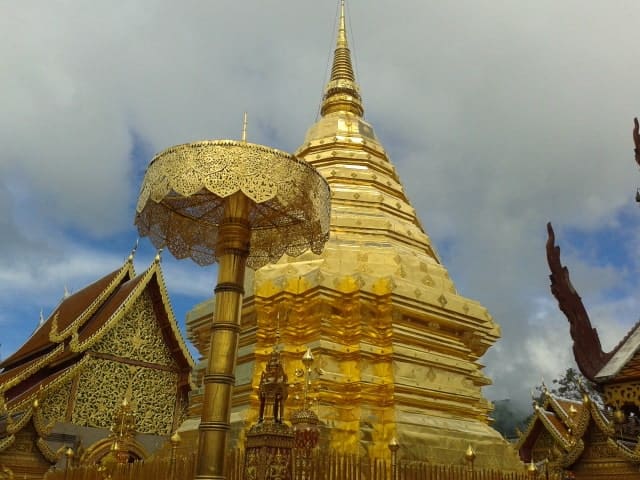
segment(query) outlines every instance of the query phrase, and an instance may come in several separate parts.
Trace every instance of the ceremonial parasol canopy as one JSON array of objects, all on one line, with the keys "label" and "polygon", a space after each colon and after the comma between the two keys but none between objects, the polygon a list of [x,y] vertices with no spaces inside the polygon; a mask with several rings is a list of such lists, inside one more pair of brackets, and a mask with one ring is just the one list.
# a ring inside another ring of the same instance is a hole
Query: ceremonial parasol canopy
[{"label": "ceremonial parasol canopy", "polygon": [[148,236],[156,248],[167,248],[178,259],[191,258],[200,265],[207,265],[218,261],[219,226],[225,215],[225,200],[239,191],[250,200],[246,219],[250,228],[249,253],[246,266],[256,269],[268,263],[277,261],[284,253],[294,257],[309,249],[319,254],[328,238],[330,213],[330,192],[326,180],[310,165],[283,151],[242,141],[217,140],[191,143],[171,147],[155,156],[148,167],[137,203],[135,223],[142,236]]},{"label": "ceremonial parasol canopy", "polygon": [[157,249],[167,247],[176,258],[190,258],[202,266],[219,262],[215,312],[212,318],[211,337],[207,369],[204,379],[204,405],[201,417],[196,479],[224,479],[224,458],[227,433],[230,427],[231,399],[239,335],[245,266],[256,269],[270,262],[275,262],[284,254],[296,256],[308,250],[320,254],[329,235],[330,209],[330,191],[326,180],[310,165],[287,153],[268,147],[246,142],[246,114],[242,141],[224,140],[198,142],[171,147],[153,158],[145,175],[136,210],[135,223],[141,236],[148,236]]}]

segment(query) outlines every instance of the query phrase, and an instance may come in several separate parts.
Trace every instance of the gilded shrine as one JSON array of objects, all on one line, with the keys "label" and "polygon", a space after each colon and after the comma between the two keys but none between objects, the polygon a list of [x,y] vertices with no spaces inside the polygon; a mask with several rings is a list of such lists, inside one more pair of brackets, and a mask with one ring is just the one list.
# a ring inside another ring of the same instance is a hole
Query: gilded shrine
[{"label": "gilded shrine", "polygon": [[[479,360],[500,336],[500,329],[484,306],[458,292],[408,199],[398,174],[370,124],[364,118],[364,106],[352,65],[343,3],[330,79],[324,91],[320,119],[310,127],[296,155],[317,169],[331,185],[331,210],[330,239],[321,255],[308,252],[294,258],[286,256],[273,265],[264,266],[246,278],[232,412],[232,436],[242,444],[245,429],[259,418],[260,403],[256,389],[276,338],[276,318],[280,316],[282,359],[290,380],[302,366],[301,358],[309,345],[315,358],[311,403],[321,423],[321,447],[387,459],[389,441],[396,436],[405,457],[464,466],[464,454],[469,444],[477,451],[477,466],[517,470],[522,468],[514,450],[488,425],[492,405],[483,397],[481,389],[490,383]],[[187,330],[204,359],[208,354],[208,333],[214,300],[198,305],[187,316]],[[202,390],[192,393],[189,422],[182,426],[184,439],[196,428],[202,407]],[[302,389],[294,384],[288,397],[289,412],[302,408]],[[194,374],[199,385],[205,369],[201,361]]]},{"label": "gilded shrine", "polygon": [[42,478],[43,473],[57,463],[65,463],[65,453],[70,448],[73,455],[66,459],[77,464],[98,464],[112,449],[116,432],[121,444],[120,456],[126,461],[146,458],[159,448],[182,421],[187,408],[192,360],[173,315],[164,283],[159,255],[143,273],[135,275],[132,255],[120,268],[71,295],[66,295],[47,319],[42,318],[40,325],[18,350],[0,363],[0,466],[9,469],[19,478]]}]

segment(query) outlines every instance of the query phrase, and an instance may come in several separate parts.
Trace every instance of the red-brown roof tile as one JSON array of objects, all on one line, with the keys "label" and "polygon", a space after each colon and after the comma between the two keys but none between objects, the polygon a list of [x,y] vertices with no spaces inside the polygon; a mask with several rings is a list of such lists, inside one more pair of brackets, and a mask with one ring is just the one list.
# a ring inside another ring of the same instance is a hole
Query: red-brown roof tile
[{"label": "red-brown roof tile", "polygon": [[[64,299],[58,306],[43,325],[38,328],[24,344],[13,354],[0,363],[0,367],[5,370],[25,361],[29,361],[31,357],[45,353],[56,345],[49,339],[53,319],[57,317],[58,331],[64,330],[85,311],[116,278],[123,269],[118,269],[77,292]],[[122,281],[128,280],[129,276],[125,275]]]}]

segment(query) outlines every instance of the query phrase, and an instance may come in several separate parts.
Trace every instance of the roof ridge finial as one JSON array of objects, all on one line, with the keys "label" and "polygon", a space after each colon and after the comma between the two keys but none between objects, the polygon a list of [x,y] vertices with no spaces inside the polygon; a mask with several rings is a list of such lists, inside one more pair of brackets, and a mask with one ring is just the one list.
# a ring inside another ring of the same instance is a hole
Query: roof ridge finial
[{"label": "roof ridge finial", "polygon": [[128,262],[132,262],[133,261],[138,248],[139,244],[140,237],[137,237],[134,246],[131,251],[127,259]]},{"label": "roof ridge finial", "polygon": [[321,109],[322,116],[332,112],[347,112],[352,113],[358,116],[362,116],[364,111],[358,85],[355,80],[355,76],[348,41],[346,23],[345,0],[340,0],[340,14],[336,44],[331,72],[330,80],[326,86]]}]

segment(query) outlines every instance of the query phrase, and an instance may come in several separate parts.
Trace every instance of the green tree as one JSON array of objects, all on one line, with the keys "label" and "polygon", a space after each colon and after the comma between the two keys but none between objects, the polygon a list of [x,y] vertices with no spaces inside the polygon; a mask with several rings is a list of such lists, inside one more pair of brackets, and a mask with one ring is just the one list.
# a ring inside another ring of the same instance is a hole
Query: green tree
[{"label": "green tree", "polygon": [[494,410],[492,413],[493,423],[492,425],[494,429],[503,435],[507,439],[515,438],[517,429],[523,430],[526,426],[528,422],[528,413],[520,411],[511,403],[509,399],[504,399],[494,401]]},{"label": "green tree", "polygon": [[[585,390],[594,401],[601,403],[600,396],[596,389],[595,384],[587,379],[578,371],[572,367],[569,367],[562,376],[553,380],[550,386],[545,387],[555,396],[566,399],[579,401],[583,399],[583,394],[581,388]],[[540,385],[535,388],[539,395],[538,402],[541,403],[544,401],[544,385]]]}]

